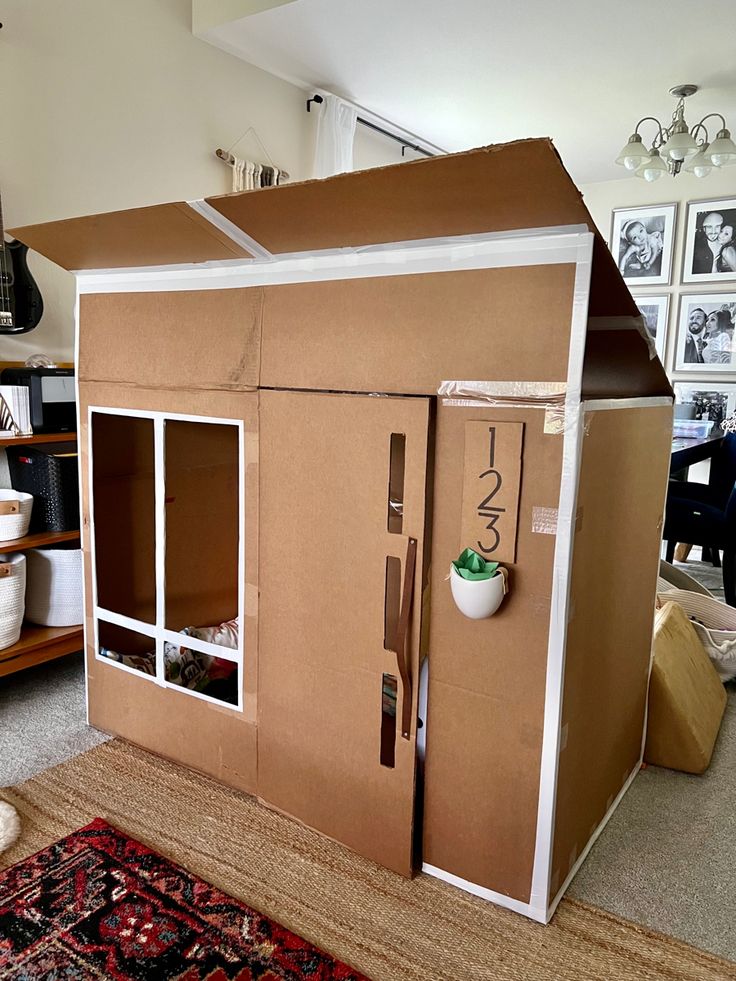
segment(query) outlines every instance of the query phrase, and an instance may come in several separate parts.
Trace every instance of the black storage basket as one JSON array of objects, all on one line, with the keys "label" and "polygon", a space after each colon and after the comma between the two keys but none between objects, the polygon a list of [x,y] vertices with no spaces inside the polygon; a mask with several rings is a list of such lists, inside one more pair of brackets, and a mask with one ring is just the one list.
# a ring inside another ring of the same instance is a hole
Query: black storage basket
[{"label": "black storage basket", "polygon": [[34,496],[29,532],[57,532],[79,530],[80,524],[78,461],[75,443],[66,444],[6,447],[12,487],[16,490],[24,491]]}]

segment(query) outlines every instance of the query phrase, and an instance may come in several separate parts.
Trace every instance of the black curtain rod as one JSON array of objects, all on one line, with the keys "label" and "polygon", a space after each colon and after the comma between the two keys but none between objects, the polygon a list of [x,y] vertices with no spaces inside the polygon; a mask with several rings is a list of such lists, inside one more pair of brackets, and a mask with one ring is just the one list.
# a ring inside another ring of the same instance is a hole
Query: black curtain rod
[{"label": "black curtain rod", "polygon": [[[358,116],[356,122],[400,144],[402,148],[400,154],[404,157],[406,149],[410,149],[427,157],[434,157],[435,154],[418,145],[412,144],[403,139],[399,136],[377,125],[370,121]],[[311,103],[322,104],[324,100],[321,95],[317,94],[306,101],[307,112],[311,112]]]}]

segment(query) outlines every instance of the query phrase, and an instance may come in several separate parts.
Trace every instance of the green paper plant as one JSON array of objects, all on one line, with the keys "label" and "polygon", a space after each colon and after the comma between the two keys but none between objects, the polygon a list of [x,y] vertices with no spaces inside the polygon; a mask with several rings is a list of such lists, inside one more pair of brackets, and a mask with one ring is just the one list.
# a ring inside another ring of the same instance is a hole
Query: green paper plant
[{"label": "green paper plant", "polygon": [[498,575],[499,562],[489,562],[471,548],[466,548],[452,564],[459,576],[468,580],[486,580]]}]

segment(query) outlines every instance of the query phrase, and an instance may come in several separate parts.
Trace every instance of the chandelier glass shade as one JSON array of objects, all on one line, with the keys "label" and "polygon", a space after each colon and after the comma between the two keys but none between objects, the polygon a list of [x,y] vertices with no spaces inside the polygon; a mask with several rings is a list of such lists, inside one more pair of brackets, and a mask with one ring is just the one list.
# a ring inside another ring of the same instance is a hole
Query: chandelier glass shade
[{"label": "chandelier glass shade", "polygon": [[[706,177],[713,169],[736,164],[736,148],[723,116],[718,113],[711,113],[705,116],[693,127],[689,127],[684,117],[685,99],[695,93],[699,87],[690,84],[673,87],[669,93],[678,99],[670,124],[665,127],[654,117],[643,117],[614,161],[636,176],[648,181],[653,181],[668,173],[673,177],[683,170],[699,177]],[[648,149],[638,129],[646,122],[653,122],[656,126],[655,135]],[[705,123],[712,118],[720,118],[721,126],[711,142]]]}]

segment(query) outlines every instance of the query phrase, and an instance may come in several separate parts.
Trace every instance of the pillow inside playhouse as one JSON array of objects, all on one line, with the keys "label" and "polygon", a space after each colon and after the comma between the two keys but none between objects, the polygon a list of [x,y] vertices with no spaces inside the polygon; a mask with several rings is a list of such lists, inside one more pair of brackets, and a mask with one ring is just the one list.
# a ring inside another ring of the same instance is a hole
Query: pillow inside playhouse
[{"label": "pillow inside playhouse", "polygon": [[[164,672],[166,681],[230,704],[238,705],[238,677],[237,664],[232,661],[166,642],[164,646]],[[213,626],[199,627],[186,627],[180,631],[184,635],[235,650],[238,645],[239,624],[236,618]],[[156,650],[133,654],[115,650],[100,643],[100,654],[135,670],[152,676],[156,675]]]}]

